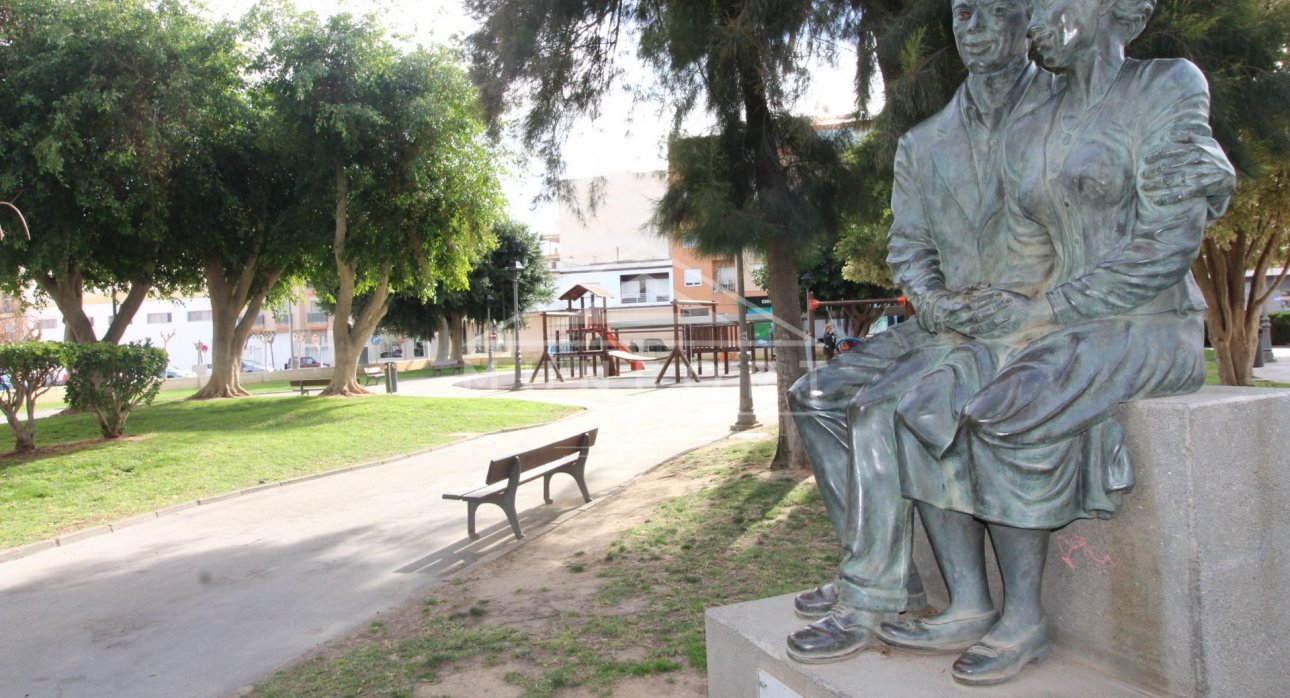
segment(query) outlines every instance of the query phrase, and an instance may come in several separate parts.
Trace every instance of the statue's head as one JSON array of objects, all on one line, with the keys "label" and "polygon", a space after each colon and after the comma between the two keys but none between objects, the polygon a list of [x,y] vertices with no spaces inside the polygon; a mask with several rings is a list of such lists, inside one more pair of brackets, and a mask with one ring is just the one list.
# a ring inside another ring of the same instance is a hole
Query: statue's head
[{"label": "statue's head", "polygon": [[1045,66],[1057,70],[1069,67],[1080,53],[1093,50],[1098,44],[1098,37],[1102,36],[1122,46],[1136,38],[1143,30],[1154,9],[1155,0],[1036,0],[1028,31],[1030,37]]},{"label": "statue's head", "polygon": [[1024,59],[1028,49],[1026,32],[1033,0],[955,0],[952,4],[953,30],[959,54],[970,73],[992,73]]}]

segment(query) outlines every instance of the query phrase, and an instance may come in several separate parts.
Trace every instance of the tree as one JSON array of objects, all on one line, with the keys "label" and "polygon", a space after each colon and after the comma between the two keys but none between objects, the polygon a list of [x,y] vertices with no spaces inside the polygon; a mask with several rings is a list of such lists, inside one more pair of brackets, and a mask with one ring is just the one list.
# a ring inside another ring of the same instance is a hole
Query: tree
[{"label": "tree", "polygon": [[[485,24],[472,38],[474,74],[483,89],[489,116],[499,118],[511,93],[519,92],[527,102],[522,131],[525,142],[538,151],[548,164],[547,186],[558,190],[560,144],[573,115],[595,114],[602,98],[621,74],[614,61],[625,24],[639,34],[637,55],[654,71],[674,101],[676,125],[694,108],[702,108],[716,119],[716,133],[705,143],[697,145],[671,157],[674,195],[660,205],[659,220],[668,231],[694,238],[701,253],[732,253],[747,248],[759,249],[767,261],[768,289],[777,325],[794,329],[801,326],[797,254],[815,238],[833,233],[828,191],[810,168],[797,166],[823,151],[826,139],[784,111],[809,78],[807,67],[814,57],[831,58],[837,42],[851,39],[859,21],[861,3],[825,0],[773,3],[733,0],[711,3],[596,0],[544,4],[530,0],[472,0],[468,4]],[[780,444],[772,467],[805,465],[805,457],[786,403],[786,390],[804,371],[804,350],[800,342],[785,342],[776,350],[780,403]],[[687,202],[681,179],[705,189]],[[716,211],[728,214],[722,223]]]},{"label": "tree", "polygon": [[205,138],[202,149],[184,162],[175,175],[176,203],[173,210],[175,238],[202,273],[212,310],[211,376],[193,397],[199,399],[249,396],[239,383],[242,351],[267,300],[301,277],[312,255],[325,247],[306,233],[326,225],[326,216],[300,189],[290,153],[284,147],[282,118],[269,105],[264,90],[252,84],[225,99],[219,130]]},{"label": "tree", "polygon": [[490,229],[503,207],[500,187],[477,113],[477,95],[449,52],[420,49],[400,55],[373,21],[339,13],[320,25],[313,14],[294,16],[274,30],[267,57],[273,103],[290,125],[289,145],[302,156],[295,172],[305,179],[311,201],[328,204],[333,213],[328,263],[315,266],[314,287],[332,290],[336,321],[333,330],[336,364],[332,380],[322,395],[367,394],[355,377],[360,352],[388,308],[391,294],[406,293],[426,297],[439,281],[452,290],[464,286],[468,271],[492,243]]},{"label": "tree", "polygon": [[[1213,133],[1243,177],[1227,214],[1208,230],[1192,272],[1207,302],[1206,323],[1223,384],[1250,385],[1262,305],[1277,284],[1266,285],[1267,272],[1286,257],[1286,223],[1290,208],[1287,178],[1290,174],[1290,129],[1284,116],[1290,108],[1290,74],[1285,63],[1290,33],[1290,2],[1259,0],[1176,0],[1162,3],[1143,37],[1130,48],[1136,57],[1183,56],[1193,61],[1207,73],[1212,95]],[[1246,271],[1254,272],[1249,289],[1245,286]],[[1286,270],[1283,264],[1279,276],[1284,279]]]},{"label": "tree", "polygon": [[120,438],[128,417],[137,406],[151,404],[164,380],[164,372],[168,359],[165,351],[151,346],[150,341],[121,345],[98,343],[70,346],[68,357],[69,377],[66,390],[66,398],[74,410],[93,412],[97,415],[101,433],[105,439]]},{"label": "tree", "polygon": [[[63,346],[55,342],[21,342],[0,345],[0,406],[14,435],[16,452],[27,452],[35,449],[34,437],[36,422],[34,413],[36,399],[53,387],[55,376],[65,362],[66,358]],[[25,410],[25,419],[21,412]]]},{"label": "tree", "polygon": [[[1211,344],[1214,348],[1220,380],[1225,385],[1251,385],[1255,353],[1260,351],[1258,331],[1264,303],[1274,294],[1290,270],[1290,237],[1287,233],[1287,223],[1290,219],[1290,162],[1244,182],[1233,199],[1226,216],[1207,232],[1200,256],[1193,267],[1207,304],[1206,321]],[[1247,269],[1252,273],[1247,290]],[[1274,279],[1269,283],[1269,272]]]},{"label": "tree", "polygon": [[[195,288],[200,278],[170,241],[169,215],[174,171],[208,132],[209,97],[235,78],[229,58],[235,48],[231,31],[217,31],[177,2],[148,3],[141,0],[14,0],[8,4],[0,50],[0,189],[22,206],[29,223],[42,233],[28,240],[11,234],[0,245],[0,285],[16,295],[32,285],[58,305],[72,340],[117,342],[147,294]],[[97,333],[80,305],[86,290],[125,294],[110,326]]]},{"label": "tree", "polygon": [[519,275],[519,304],[521,313],[541,303],[549,301],[554,291],[554,278],[543,254],[539,237],[523,224],[515,221],[506,221],[494,227],[497,245],[469,274],[467,288],[455,291],[440,288],[431,302],[415,297],[397,296],[392,299],[389,311],[380,324],[383,328],[427,340],[438,331],[441,344],[450,340],[436,329],[442,320],[449,329],[454,357],[460,361],[462,349],[460,342],[465,322],[504,321],[513,311],[512,304],[515,261],[524,266]]}]

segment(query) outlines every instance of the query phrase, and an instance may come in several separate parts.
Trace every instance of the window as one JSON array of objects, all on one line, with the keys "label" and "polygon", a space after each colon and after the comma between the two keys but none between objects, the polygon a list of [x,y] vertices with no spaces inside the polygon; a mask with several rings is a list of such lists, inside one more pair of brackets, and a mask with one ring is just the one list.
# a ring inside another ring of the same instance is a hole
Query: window
[{"label": "window", "polygon": [[705,307],[701,307],[697,308],[681,308],[681,317],[708,317],[709,313],[709,309]]},{"label": "window", "polygon": [[716,292],[733,293],[736,291],[736,267],[730,266],[720,267],[716,270],[716,277],[714,283]]},{"label": "window", "polygon": [[307,317],[307,322],[310,324],[325,324],[327,321],[327,314],[322,309],[320,305],[317,301],[312,301],[311,300]]},{"label": "window", "polygon": [[43,330],[56,329],[58,325],[58,321],[55,319],[40,319],[36,322],[38,327]]},{"label": "window", "polygon": [[681,245],[683,249],[693,249],[697,247],[697,241],[693,239],[687,238],[682,240],[682,244]]},{"label": "window", "polygon": [[147,314],[146,319],[147,324],[162,324],[171,322],[172,314],[168,312],[164,313],[151,313]]},{"label": "window", "polygon": [[698,287],[702,285],[702,277],[700,269],[685,269],[683,278],[685,287]]},{"label": "window", "polygon": [[202,310],[198,311],[187,311],[187,321],[190,322],[211,321],[212,317],[212,311],[208,310]]}]

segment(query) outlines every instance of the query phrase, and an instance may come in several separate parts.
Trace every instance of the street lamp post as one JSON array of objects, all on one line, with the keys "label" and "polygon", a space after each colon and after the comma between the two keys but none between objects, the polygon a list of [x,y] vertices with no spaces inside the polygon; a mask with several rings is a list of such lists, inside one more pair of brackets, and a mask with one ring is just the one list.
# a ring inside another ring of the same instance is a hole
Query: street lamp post
[{"label": "street lamp post", "polygon": [[494,353],[494,343],[495,329],[491,319],[491,303],[496,299],[490,294],[486,294],[486,311],[487,319],[486,324],[487,338],[486,336],[488,358],[486,370],[490,372],[495,370]]},{"label": "street lamp post", "polygon": [[513,297],[514,318],[513,316],[513,340],[514,380],[511,390],[519,390],[523,388],[521,374],[519,340],[519,325],[520,319],[518,286],[519,288],[520,274],[524,267],[520,261],[515,261],[514,266]]},{"label": "street lamp post", "polygon": [[731,431],[745,431],[759,426],[754,412],[751,392],[750,359],[751,343],[749,337],[745,291],[743,253],[741,249],[736,258],[737,312],[740,354],[739,361],[739,409],[736,421],[731,427]]}]

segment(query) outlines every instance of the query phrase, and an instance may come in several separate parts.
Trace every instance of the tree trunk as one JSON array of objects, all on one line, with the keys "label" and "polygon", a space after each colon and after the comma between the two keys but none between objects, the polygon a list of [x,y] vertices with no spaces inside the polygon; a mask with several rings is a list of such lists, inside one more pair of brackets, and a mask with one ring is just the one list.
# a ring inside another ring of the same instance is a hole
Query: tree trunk
[{"label": "tree trunk", "polygon": [[[791,213],[770,222],[782,229],[767,240],[765,252],[768,288],[774,320],[779,417],[779,432],[777,450],[771,464],[772,469],[804,468],[809,466],[801,440],[787,403],[787,390],[805,371],[805,355],[801,335],[802,315],[799,307],[798,246]],[[760,71],[761,67],[752,56],[740,60],[739,75],[746,129],[744,151],[753,165],[756,192],[766,212],[789,209],[790,188],[781,155],[780,140]]]},{"label": "tree trunk", "polygon": [[347,260],[346,247],[347,237],[348,184],[343,165],[338,162],[335,166],[336,190],[335,232],[333,250],[339,281],[333,329],[333,342],[336,359],[330,384],[320,392],[320,396],[355,396],[372,394],[359,383],[356,376],[359,358],[365,345],[389,307],[390,270],[386,268],[381,273],[370,299],[357,316],[353,316],[353,303],[358,274],[355,265]]},{"label": "tree trunk", "polygon": [[464,316],[458,315],[452,315],[448,322],[451,338],[451,353],[449,361],[459,365],[464,364],[464,347],[466,340],[466,326]]},{"label": "tree trunk", "polygon": [[450,326],[446,318],[440,317],[437,321],[438,329],[435,335],[437,340],[436,345],[436,357],[434,363],[439,364],[447,363],[451,360],[452,342]]},{"label": "tree trunk", "polygon": [[777,237],[767,243],[768,294],[771,301],[774,320],[774,342],[776,355],[777,387],[777,400],[779,419],[779,435],[776,453],[771,465],[771,469],[784,469],[808,466],[805,451],[787,401],[788,390],[805,372],[805,352],[801,328],[803,317],[799,307],[799,283],[795,252],[790,241]]},{"label": "tree trunk", "polygon": [[50,296],[64,319],[66,331],[70,336],[71,341],[78,343],[90,343],[98,340],[91,322],[83,309],[83,283],[79,270],[68,269],[63,277],[45,275],[37,281],[38,286]]},{"label": "tree trunk", "polygon": [[253,256],[241,267],[236,280],[229,280],[223,260],[209,256],[204,262],[204,273],[212,308],[211,374],[209,380],[191,399],[206,399],[245,397],[251,395],[240,386],[241,359],[244,348],[267,295],[279,278],[281,270],[260,268],[258,256]]}]

